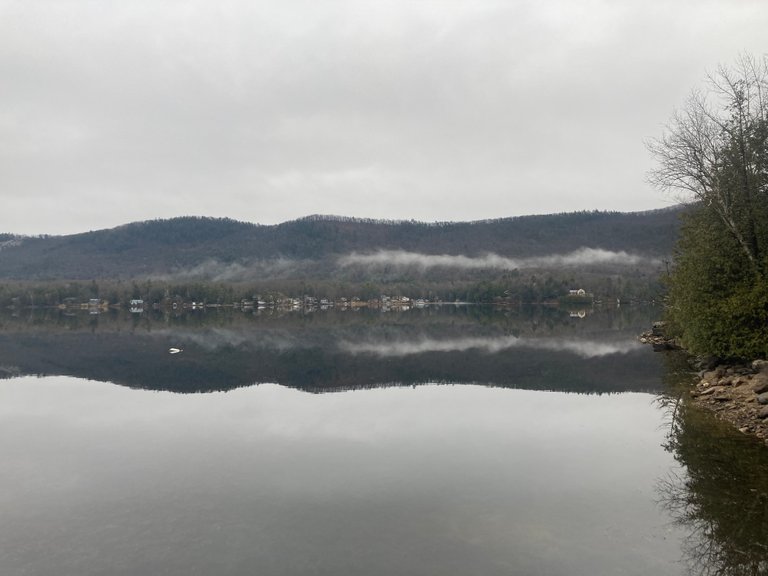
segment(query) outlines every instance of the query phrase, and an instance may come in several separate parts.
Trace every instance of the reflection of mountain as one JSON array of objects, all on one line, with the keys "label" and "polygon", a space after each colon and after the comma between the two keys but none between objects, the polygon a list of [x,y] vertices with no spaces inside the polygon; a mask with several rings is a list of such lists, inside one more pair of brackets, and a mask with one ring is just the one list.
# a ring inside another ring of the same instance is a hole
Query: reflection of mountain
[{"label": "reflection of mountain", "polygon": [[[221,317],[219,322],[195,324],[194,316],[166,324],[153,323],[133,325],[131,320],[105,319],[72,330],[63,325],[22,329],[17,325],[0,332],[0,366],[14,366],[23,374],[62,374],[113,382],[134,387],[191,392],[228,389],[265,381],[317,392],[395,384],[410,385],[428,382],[480,383],[496,386],[581,392],[656,391],[660,385],[660,370],[651,351],[636,344],[633,336],[648,324],[648,317],[640,313],[635,319],[612,311],[576,320],[556,311],[509,313],[494,312],[487,309],[450,309],[417,310],[400,316],[371,313],[329,313],[268,318]],[[180,355],[167,354],[172,345],[185,349]]]}]

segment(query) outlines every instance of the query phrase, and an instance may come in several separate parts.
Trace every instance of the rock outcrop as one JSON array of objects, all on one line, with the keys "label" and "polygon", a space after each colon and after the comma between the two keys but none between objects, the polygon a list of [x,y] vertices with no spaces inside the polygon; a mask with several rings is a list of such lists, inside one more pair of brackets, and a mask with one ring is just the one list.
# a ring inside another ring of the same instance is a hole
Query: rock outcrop
[{"label": "rock outcrop", "polygon": [[651,330],[640,335],[639,339],[641,343],[647,344],[651,344],[654,350],[659,351],[676,349],[680,348],[679,343],[673,338],[668,337],[665,332],[665,323],[660,321],[658,322],[654,322]]}]

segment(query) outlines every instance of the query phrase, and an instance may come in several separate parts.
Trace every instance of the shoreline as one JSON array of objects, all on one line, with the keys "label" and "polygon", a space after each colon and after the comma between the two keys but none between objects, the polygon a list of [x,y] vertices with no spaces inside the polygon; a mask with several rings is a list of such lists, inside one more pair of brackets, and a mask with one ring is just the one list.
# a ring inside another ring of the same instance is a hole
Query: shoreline
[{"label": "shoreline", "polygon": [[695,405],[708,410],[716,415],[716,417],[731,424],[742,433],[754,436],[763,441],[768,447],[768,360],[757,360],[747,364],[722,364],[710,370],[703,370],[698,373],[698,380],[689,392],[690,397]]},{"label": "shoreline", "polygon": [[[715,363],[692,357],[692,373],[696,373],[696,378],[687,392],[693,404],[714,414],[716,418],[728,423],[741,432],[759,439],[768,447],[768,360],[756,360],[745,363]],[[664,323],[654,323],[651,331],[642,334],[639,338],[640,342],[652,345],[655,351],[674,350],[684,350],[676,340],[665,337],[663,333]],[[695,367],[700,369],[697,373]]]}]

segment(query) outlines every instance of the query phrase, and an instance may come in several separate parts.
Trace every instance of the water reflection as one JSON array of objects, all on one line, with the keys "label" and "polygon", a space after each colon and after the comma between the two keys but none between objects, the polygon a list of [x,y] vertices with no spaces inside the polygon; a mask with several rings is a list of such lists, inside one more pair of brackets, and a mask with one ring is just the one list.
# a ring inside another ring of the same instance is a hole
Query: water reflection
[{"label": "water reflection", "polygon": [[[654,318],[654,311],[599,311],[581,320],[561,311],[452,308],[385,315],[370,312],[248,317],[233,314],[142,317],[103,315],[97,319],[55,316],[0,320],[0,446],[5,460],[0,475],[0,572],[15,574],[171,573],[262,574],[316,573],[325,574],[679,574],[681,552],[692,574],[768,574],[768,450],[690,407],[677,386],[691,375],[681,355],[653,353],[633,340]],[[669,420],[666,428],[651,395],[636,392],[662,392]],[[209,394],[148,394],[123,387],[180,392],[229,391]],[[364,393],[305,395],[285,386],[312,392],[373,389]],[[435,383],[481,383],[485,386],[440,386]],[[169,347],[185,350],[170,356]]]},{"label": "water reflection", "polygon": [[689,532],[682,549],[691,574],[747,576],[768,574],[768,451],[762,443],[743,435],[689,404],[683,385],[690,377],[684,357],[679,354],[666,354],[667,377],[671,393],[665,400],[670,426],[665,447],[682,467],[681,472],[670,474],[660,480],[657,490],[661,504],[678,524]]},{"label": "water reflection", "polygon": [[652,499],[655,478],[676,465],[662,448],[661,416],[648,394],[585,395],[439,385],[314,396],[271,384],[218,393],[187,395],[152,393],[72,378],[15,378],[0,382],[0,446],[4,461],[0,476],[0,572],[13,575],[192,574],[283,576],[289,574],[348,575],[443,574],[591,576],[599,574],[678,576],[679,535]]},{"label": "water reflection", "polygon": [[493,338],[427,339],[415,341],[394,342],[380,341],[359,343],[349,342],[340,342],[339,347],[343,350],[352,354],[371,354],[383,357],[399,357],[432,352],[462,352],[470,350],[477,350],[486,354],[492,354],[516,348],[523,348],[556,352],[568,352],[582,358],[592,358],[615,354],[624,354],[641,349],[642,345],[636,339],[619,342],[604,342],[541,338],[537,339],[526,339],[512,336]]},{"label": "water reflection", "polygon": [[[496,310],[486,307],[414,309],[394,315],[369,311],[319,311],[312,314],[263,315],[192,313],[175,316],[149,315],[139,318],[114,313],[100,316],[97,321],[53,314],[25,319],[0,318],[0,366],[6,366],[5,374],[71,375],[142,388],[195,392],[230,389],[270,381],[315,392],[374,387],[395,384],[409,386],[432,382],[478,383],[493,386],[580,392],[660,391],[660,365],[635,337],[650,324],[653,312],[629,309],[597,311],[584,319],[571,317],[567,311],[542,309]],[[184,349],[182,353],[169,358],[169,348]],[[632,378],[617,377],[617,371],[632,374]]]}]

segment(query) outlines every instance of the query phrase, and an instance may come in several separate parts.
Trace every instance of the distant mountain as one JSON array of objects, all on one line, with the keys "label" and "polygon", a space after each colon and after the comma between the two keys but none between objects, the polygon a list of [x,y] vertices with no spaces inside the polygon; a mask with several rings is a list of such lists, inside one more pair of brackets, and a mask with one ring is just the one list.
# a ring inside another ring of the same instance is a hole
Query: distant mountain
[{"label": "distant mountain", "polygon": [[327,216],[312,216],[276,225],[259,225],[226,219],[188,217],[132,223],[115,228],[63,236],[25,237],[0,233],[0,279],[33,280],[109,278],[138,278],[197,271],[204,275],[205,267],[213,262],[217,275],[226,266],[235,271],[257,267],[262,275],[272,264],[274,270],[287,262],[303,262],[315,266],[314,274],[332,268],[339,257],[351,254],[370,254],[379,251],[402,251],[427,255],[455,255],[474,257],[492,254],[508,258],[527,258],[569,253],[582,247],[628,253],[659,259],[670,256],[676,236],[681,207],[636,213],[585,212],[506,218],[473,222],[427,223],[412,221],[383,221]]}]

